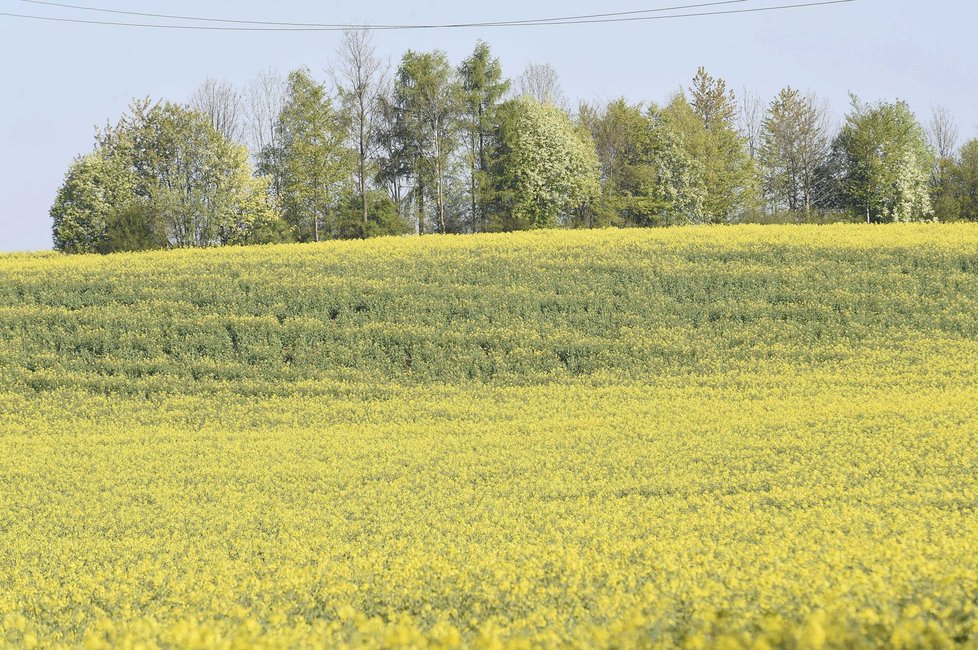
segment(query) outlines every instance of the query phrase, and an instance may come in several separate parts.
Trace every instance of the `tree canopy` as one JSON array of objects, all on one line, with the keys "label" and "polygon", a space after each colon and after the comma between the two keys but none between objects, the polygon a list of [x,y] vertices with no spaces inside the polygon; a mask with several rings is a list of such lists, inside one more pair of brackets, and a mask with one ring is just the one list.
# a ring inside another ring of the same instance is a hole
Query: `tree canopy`
[{"label": "tree canopy", "polygon": [[527,95],[509,102],[503,107],[498,136],[500,146],[496,161],[497,171],[496,188],[506,208],[497,218],[497,224],[505,229],[520,228],[555,228],[574,211],[583,208],[596,199],[600,192],[597,157],[590,134],[582,128],[575,126],[567,114],[554,106],[543,104]]}]

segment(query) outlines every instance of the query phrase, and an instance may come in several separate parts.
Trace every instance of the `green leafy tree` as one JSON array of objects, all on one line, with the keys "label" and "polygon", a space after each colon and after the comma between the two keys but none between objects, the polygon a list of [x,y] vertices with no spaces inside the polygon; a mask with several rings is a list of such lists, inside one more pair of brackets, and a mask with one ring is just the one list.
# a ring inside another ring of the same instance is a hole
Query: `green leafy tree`
[{"label": "green leafy tree", "polygon": [[839,162],[842,192],[848,206],[853,212],[865,215],[867,221],[909,221],[927,218],[933,213],[929,192],[932,155],[927,145],[924,131],[905,102],[866,104],[853,95],[851,109],[846,118],[846,122],[836,140],[834,146]]},{"label": "green leafy tree", "polygon": [[724,82],[709,76],[701,67],[690,90],[691,102],[681,92],[663,109],[663,115],[670,127],[676,131],[689,157],[696,161],[700,169],[706,193],[702,220],[713,223],[735,222],[757,207],[758,199],[758,179],[754,163],[748,151],[746,140],[736,128],[735,119],[737,106],[733,93],[728,91]]},{"label": "green leafy tree", "polygon": [[763,174],[764,190],[770,204],[776,209],[786,209],[794,214],[807,213],[822,204],[830,185],[828,172],[831,155],[831,142],[826,109],[811,95],[807,96],[789,87],[782,90],[770,105],[761,127],[759,156]]},{"label": "green leafy tree", "polygon": [[661,111],[654,107],[646,111],[641,105],[630,105],[623,98],[610,103],[602,112],[582,108],[581,117],[587,124],[593,137],[601,167],[602,197],[595,207],[597,221],[586,225],[651,226],[687,223],[702,220],[705,191],[698,166],[682,146],[678,134],[673,131]]},{"label": "green leafy tree", "polygon": [[954,173],[956,180],[957,191],[961,208],[961,218],[972,221],[978,221],[978,137],[967,142],[961,149],[960,158]]},{"label": "green leafy tree", "polygon": [[341,112],[335,109],[325,87],[313,79],[307,70],[299,69],[289,75],[285,102],[276,125],[276,145],[266,149],[261,156],[260,169],[273,177],[275,187],[280,188],[279,200],[284,216],[300,241],[318,241],[336,236],[335,207],[345,187],[350,181],[355,163],[354,153],[347,145],[346,123]]},{"label": "green leafy tree", "polygon": [[496,190],[499,200],[496,226],[504,230],[556,227],[563,220],[600,196],[599,164],[590,134],[584,129],[576,127],[564,111],[525,96],[502,105],[498,136],[500,144],[495,161]]},{"label": "green leafy tree", "polygon": [[959,137],[959,131],[951,113],[943,107],[937,107],[933,109],[931,120],[927,126],[928,143],[934,155],[931,180],[931,200],[935,214],[941,221],[953,221],[962,217],[963,210],[958,174],[957,148]]},{"label": "green leafy tree", "polygon": [[448,233],[456,224],[450,224],[447,208],[454,156],[459,146],[458,136],[463,108],[463,96],[461,87],[445,54],[440,51],[420,53],[409,50],[404,56],[396,75],[394,104],[397,108],[398,123],[396,130],[402,143],[399,156],[404,170],[414,182],[412,194],[415,202],[419,234],[425,234],[430,226],[426,216],[428,197],[434,205],[432,229]]},{"label": "green leafy tree", "polygon": [[469,179],[470,219],[472,231],[484,230],[486,226],[483,205],[487,199],[486,195],[491,184],[490,174],[490,161],[496,144],[493,138],[494,128],[499,104],[510,87],[510,82],[504,79],[499,59],[493,58],[490,46],[480,40],[471,56],[462,63],[459,72],[461,79],[465,111],[463,127],[466,136],[467,156],[469,167]]},{"label": "green leafy tree", "polygon": [[143,251],[167,247],[166,233],[161,226],[161,221],[153,206],[143,203],[129,203],[113,210],[107,219],[105,233],[98,245],[98,252],[105,254],[117,252]]},{"label": "green leafy tree", "polygon": [[289,225],[281,216],[281,212],[271,190],[271,179],[264,176],[256,177],[247,172],[247,166],[243,165],[239,168],[241,188],[241,196],[233,218],[222,223],[220,235],[222,243],[229,245],[248,245],[278,243],[285,243],[293,240]]},{"label": "green leafy tree", "polygon": [[154,104],[142,101],[134,103],[131,113],[123,118],[118,125],[102,134],[101,146],[111,151],[111,156],[126,161],[136,178],[135,195],[148,203],[161,222],[170,245],[178,247],[210,246],[222,244],[221,231],[234,221],[249,190],[251,171],[244,148],[225,139],[215,130],[206,116],[179,105],[170,103]]},{"label": "green leafy tree", "polygon": [[55,249],[70,253],[90,253],[102,251],[108,225],[115,211],[135,199],[135,178],[130,169],[118,159],[110,156],[108,151],[98,150],[91,154],[80,157],[72,163],[59,190],[50,213],[53,221],[53,236]]},{"label": "green leafy tree", "polygon": [[715,131],[733,127],[737,111],[737,101],[734,92],[728,89],[725,81],[711,76],[706,71],[704,67],[699,67],[689,90],[690,106],[692,110],[702,121],[706,131]]},{"label": "green leafy tree", "polygon": [[271,206],[260,216],[255,213],[256,206],[268,203],[267,185],[254,180],[245,148],[224,139],[204,115],[172,103],[155,104],[147,100],[138,100],[117,124],[99,132],[95,152],[74,163],[52,209],[57,249],[72,252],[108,252],[167,246],[211,246],[261,238],[251,227],[267,222],[274,224],[279,215]]},{"label": "green leafy tree", "polygon": [[394,91],[380,95],[377,104],[377,126],[374,136],[376,151],[376,170],[374,180],[377,186],[384,188],[402,215],[406,214],[406,206],[409,193],[406,188],[406,183],[411,174],[411,164],[414,159],[410,144],[406,121],[403,117],[403,108],[399,105],[400,97]]},{"label": "green leafy tree", "polygon": [[403,235],[410,231],[410,226],[402,216],[397,205],[383,190],[370,190],[367,195],[368,215],[367,223],[362,220],[362,200],[358,194],[348,193],[341,200],[338,211],[338,229],[337,236],[342,239],[363,239],[373,237]]}]

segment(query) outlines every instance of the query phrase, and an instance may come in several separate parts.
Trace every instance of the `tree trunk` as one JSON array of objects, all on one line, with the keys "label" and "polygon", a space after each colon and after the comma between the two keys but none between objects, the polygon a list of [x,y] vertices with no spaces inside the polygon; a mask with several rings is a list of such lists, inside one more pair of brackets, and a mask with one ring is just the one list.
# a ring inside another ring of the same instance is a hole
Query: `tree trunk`
[{"label": "tree trunk", "polygon": [[470,188],[471,200],[472,222],[473,232],[479,232],[478,223],[476,192],[476,166],[475,133],[473,133],[471,138],[472,152],[470,171]]},{"label": "tree trunk", "polygon": [[361,95],[360,117],[359,122],[359,190],[361,195],[362,207],[362,216],[365,227],[368,222],[368,200],[366,190],[366,140],[365,123],[367,118],[366,111],[363,105],[363,99]]},{"label": "tree trunk", "polygon": [[418,213],[418,233],[420,237],[425,234],[425,225],[424,186],[420,181],[415,191],[418,193],[417,199]]}]

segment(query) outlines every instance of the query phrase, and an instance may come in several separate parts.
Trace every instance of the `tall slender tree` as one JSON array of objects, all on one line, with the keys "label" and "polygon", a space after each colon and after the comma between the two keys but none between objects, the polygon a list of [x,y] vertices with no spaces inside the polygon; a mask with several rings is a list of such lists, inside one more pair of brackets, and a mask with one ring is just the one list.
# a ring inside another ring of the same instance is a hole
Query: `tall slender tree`
[{"label": "tall slender tree", "polygon": [[808,213],[824,198],[829,184],[827,171],[831,153],[831,144],[827,108],[812,95],[804,95],[788,86],[772,101],[762,124],[759,155],[764,181],[764,190],[770,204],[776,209],[786,209],[795,214]]},{"label": "tall slender tree", "polygon": [[464,126],[469,166],[469,193],[472,230],[477,231],[486,228],[486,220],[482,205],[489,183],[490,160],[494,147],[493,135],[498,105],[510,88],[510,82],[504,79],[501,64],[498,58],[494,58],[488,44],[479,40],[472,55],[463,62],[459,71],[464,95],[465,115]]},{"label": "tall slender tree", "polygon": [[429,194],[434,203],[434,229],[446,233],[449,229],[447,209],[450,174],[454,156],[459,146],[458,136],[463,93],[445,53],[437,51],[422,53],[408,51],[403,57],[396,79],[396,102],[400,123],[398,128],[406,142],[405,151],[414,185],[413,192],[417,208],[418,232],[423,235],[427,229],[425,200]]},{"label": "tall slender tree", "polygon": [[349,117],[350,123],[351,144],[356,156],[354,174],[363,223],[367,225],[369,217],[369,181],[373,174],[372,166],[377,144],[377,132],[381,118],[380,112],[380,102],[387,79],[389,64],[378,56],[370,32],[364,29],[345,31],[339,50],[333,75],[344,109]]},{"label": "tall slender tree", "polygon": [[959,131],[952,114],[946,108],[939,106],[934,108],[926,130],[928,142],[934,154],[931,178],[931,198],[935,212],[940,219],[953,220],[960,217],[962,208],[956,180]]},{"label": "tall slender tree", "polygon": [[978,221],[978,137],[964,144],[961,149],[960,158],[955,170],[957,191],[959,197],[961,218],[972,221]]},{"label": "tall slender tree", "polygon": [[275,178],[285,219],[293,228],[299,241],[317,241],[335,235],[334,210],[344,183],[348,182],[352,172],[353,156],[347,144],[347,127],[322,84],[314,80],[306,69],[300,69],[289,74],[287,96],[276,125],[276,145],[265,149],[262,156],[262,170]]},{"label": "tall slender tree", "polygon": [[758,182],[755,165],[747,150],[747,143],[736,127],[737,104],[733,92],[728,90],[725,81],[713,77],[700,67],[689,90],[689,99],[682,93],[677,94],[663,111],[663,116],[678,135],[682,145],[699,166],[706,191],[703,220],[710,222],[725,223],[737,221],[756,207]]},{"label": "tall slender tree", "polygon": [[728,89],[725,81],[708,74],[704,67],[699,67],[689,90],[690,104],[694,112],[702,121],[705,128],[709,131],[717,131],[734,127],[734,120],[738,112],[738,105],[734,92]]}]

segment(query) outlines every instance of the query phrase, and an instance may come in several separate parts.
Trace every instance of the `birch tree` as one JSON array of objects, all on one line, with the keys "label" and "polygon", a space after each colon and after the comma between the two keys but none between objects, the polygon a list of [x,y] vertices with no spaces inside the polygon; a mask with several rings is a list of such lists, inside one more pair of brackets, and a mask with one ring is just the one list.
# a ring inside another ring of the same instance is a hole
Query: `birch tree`
[{"label": "birch tree", "polygon": [[406,141],[405,154],[409,162],[407,166],[414,181],[413,192],[417,208],[418,232],[423,235],[427,230],[425,199],[430,195],[434,203],[434,229],[441,232],[449,232],[447,208],[451,171],[454,157],[459,146],[458,134],[462,102],[461,88],[446,55],[440,51],[421,53],[407,51],[398,70],[395,91],[400,123],[398,128]]},{"label": "birch tree", "polygon": [[356,157],[354,172],[356,187],[363,223],[367,225],[369,218],[369,180],[374,175],[373,162],[377,145],[377,134],[382,118],[380,104],[389,71],[389,64],[378,56],[370,32],[364,29],[345,31],[336,59],[336,65],[333,74],[341,101],[350,121],[351,145]]}]

